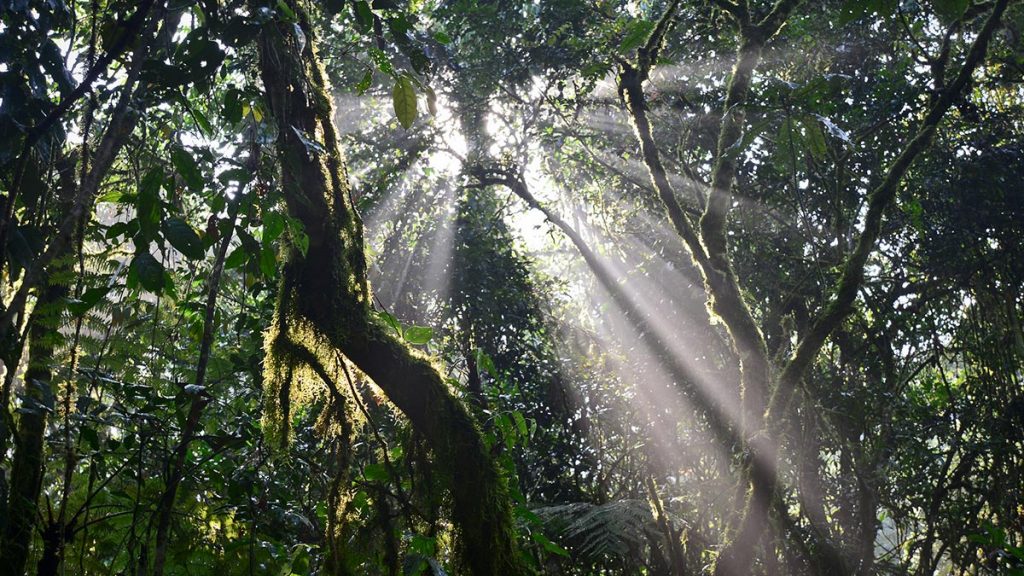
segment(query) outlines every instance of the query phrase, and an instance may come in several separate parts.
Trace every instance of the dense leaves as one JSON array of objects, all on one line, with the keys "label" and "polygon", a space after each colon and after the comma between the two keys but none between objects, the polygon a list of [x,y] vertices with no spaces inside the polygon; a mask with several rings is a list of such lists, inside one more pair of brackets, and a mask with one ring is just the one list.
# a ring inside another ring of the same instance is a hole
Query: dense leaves
[{"label": "dense leaves", "polygon": [[[0,574],[478,574],[496,549],[516,551],[507,564],[525,573],[689,575],[1024,574],[1024,48],[1024,6],[1007,0],[651,1],[152,0],[14,1],[0,6],[0,361]],[[476,457],[493,471],[471,516],[465,506],[464,465]],[[349,358],[337,342],[383,344],[387,357]],[[355,362],[414,377],[374,381]],[[467,518],[498,529],[466,534]],[[451,436],[423,415],[443,412]],[[427,380],[449,395],[419,396]],[[494,550],[466,548],[486,539]]]}]

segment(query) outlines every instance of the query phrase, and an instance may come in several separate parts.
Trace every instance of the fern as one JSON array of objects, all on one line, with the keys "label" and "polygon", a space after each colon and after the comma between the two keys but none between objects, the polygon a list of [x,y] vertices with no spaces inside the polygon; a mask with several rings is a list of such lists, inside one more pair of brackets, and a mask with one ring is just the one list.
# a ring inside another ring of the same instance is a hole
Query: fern
[{"label": "fern", "polygon": [[549,532],[556,535],[567,548],[571,549],[579,560],[596,561],[610,557],[626,559],[645,547],[652,538],[660,538],[654,516],[647,501],[635,499],[624,499],[600,505],[581,502],[539,508],[532,510],[544,523]]}]

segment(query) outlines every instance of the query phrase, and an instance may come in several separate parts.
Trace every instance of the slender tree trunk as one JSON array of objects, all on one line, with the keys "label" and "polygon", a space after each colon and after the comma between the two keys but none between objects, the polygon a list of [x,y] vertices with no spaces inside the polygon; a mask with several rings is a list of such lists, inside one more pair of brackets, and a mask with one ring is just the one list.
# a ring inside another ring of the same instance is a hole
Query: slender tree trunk
[{"label": "slender tree trunk", "polygon": [[[683,212],[661,161],[647,116],[643,86],[658,55],[678,3],[671,3],[644,46],[639,51],[636,65],[623,63],[619,81],[619,90],[634,122],[644,160],[668,216],[703,275],[713,311],[725,323],[740,359],[744,424],[741,428],[748,453],[743,471],[749,489],[733,534],[721,550],[714,569],[717,576],[744,576],[750,573],[760,535],[768,528],[768,511],[777,491],[783,489],[779,475],[780,450],[775,439],[794,393],[828,337],[850,313],[863,280],[864,268],[880,234],[883,215],[893,201],[901,180],[917,156],[927,148],[944,114],[960,94],[983,59],[990,39],[1009,1],[998,0],[954,79],[937,95],[913,138],[889,167],[880,185],[870,192],[864,228],[854,251],[846,261],[835,295],[802,338],[794,354],[774,379],[761,333],[741,295],[728,252],[726,225],[737,168],[735,144],[743,134],[743,109],[764,44],[778,32],[800,0],[779,0],[762,20],[754,18],[748,2],[717,2],[737,20],[741,38],[737,58],[728,86],[707,204],[698,231]],[[839,554],[829,553],[834,568],[844,569]]]},{"label": "slender tree trunk", "polygon": [[[64,305],[69,289],[65,283],[52,283],[48,273],[44,279],[44,284],[29,318],[28,337],[28,367],[23,377],[24,395],[16,431],[10,490],[7,503],[6,522],[0,537],[0,576],[19,574],[24,572],[37,519],[39,515],[37,507],[42,481],[45,446],[45,431],[48,415],[54,411],[56,392],[53,385],[54,350],[61,338],[59,331]],[[59,213],[68,206],[74,193],[74,165],[63,156],[56,160],[56,183],[53,187]],[[54,268],[68,266],[69,248],[56,255]],[[20,352],[8,367],[8,376],[13,382],[20,358]]]},{"label": "slender tree trunk", "polygon": [[668,559],[670,576],[687,576],[687,567],[685,555],[678,533],[672,528],[671,521],[666,512],[655,483],[653,477],[648,474],[645,478],[645,486],[648,492],[649,499],[654,508],[656,522],[664,540]]},{"label": "slender tree trunk", "polygon": [[68,288],[63,285],[48,285],[37,302],[30,319],[29,338],[29,365],[24,377],[25,391],[18,422],[9,496],[7,522],[0,545],[0,576],[20,576],[24,574],[38,514],[37,504],[42,483],[45,432],[47,417],[54,409],[54,392],[52,385],[54,346],[58,338],[57,325]]},{"label": "slender tree trunk", "polygon": [[205,305],[204,322],[194,384],[197,391],[192,398],[189,409],[181,434],[181,438],[173,454],[173,459],[169,467],[167,484],[157,507],[157,527],[155,544],[153,572],[154,576],[162,576],[169,542],[170,522],[179,487],[184,477],[186,461],[190,445],[198,429],[203,410],[211,398],[205,390],[207,368],[209,363],[214,337],[216,306],[225,259],[230,246],[238,210],[238,199],[229,208],[229,226],[218,247],[210,277]]}]

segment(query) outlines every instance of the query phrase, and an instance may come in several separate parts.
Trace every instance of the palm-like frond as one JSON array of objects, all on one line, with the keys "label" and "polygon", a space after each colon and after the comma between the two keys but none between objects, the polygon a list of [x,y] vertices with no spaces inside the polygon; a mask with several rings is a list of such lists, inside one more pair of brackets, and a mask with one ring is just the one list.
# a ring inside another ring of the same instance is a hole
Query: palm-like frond
[{"label": "palm-like frond", "polygon": [[645,500],[625,499],[598,505],[582,502],[539,508],[532,511],[542,519],[550,534],[554,535],[580,559],[595,560],[610,556],[624,559],[647,545],[650,537],[658,537],[656,521],[649,504]]}]

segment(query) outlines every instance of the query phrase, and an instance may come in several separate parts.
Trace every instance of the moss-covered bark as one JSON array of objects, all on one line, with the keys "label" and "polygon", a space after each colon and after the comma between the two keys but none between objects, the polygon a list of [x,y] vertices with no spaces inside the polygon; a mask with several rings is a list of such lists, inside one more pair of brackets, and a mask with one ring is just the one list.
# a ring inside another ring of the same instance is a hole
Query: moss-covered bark
[{"label": "moss-covered bark", "polygon": [[281,184],[290,214],[301,221],[310,240],[305,254],[293,247],[285,257],[276,320],[268,334],[268,382],[272,391],[281,387],[280,376],[289,359],[281,357],[280,342],[291,341],[317,354],[338,351],[371,378],[409,419],[416,431],[426,438],[446,478],[452,497],[454,522],[459,530],[462,556],[467,572],[476,575],[511,575],[525,573],[516,547],[511,512],[502,478],[490,458],[479,430],[462,403],[454,396],[431,361],[410,349],[376,319],[371,309],[361,223],[350,199],[344,164],[337,143],[325,81],[314,50],[314,34],[300,5],[288,2],[299,18],[298,26],[275,22],[264,27],[259,40],[261,73],[270,110],[278,127],[277,149],[281,166]]},{"label": "moss-covered bark", "polygon": [[24,575],[37,517],[37,503],[40,493],[43,470],[44,445],[47,416],[54,406],[54,392],[52,386],[52,367],[54,346],[59,336],[57,329],[58,312],[67,294],[67,286],[50,284],[41,294],[30,320],[29,364],[24,376],[25,392],[18,420],[9,497],[7,522],[0,543],[0,576]]},{"label": "moss-covered bark", "polygon": [[[72,245],[66,245],[54,258],[42,279],[36,300],[28,321],[28,358],[26,370],[22,378],[24,389],[17,419],[11,475],[11,484],[5,510],[0,506],[0,519],[6,512],[5,522],[0,521],[0,576],[24,575],[39,514],[37,506],[41,491],[45,453],[45,436],[47,421],[54,408],[56,391],[53,385],[53,371],[56,364],[55,351],[61,341],[60,326],[69,290],[68,266]],[[56,159],[55,181],[50,192],[56,200],[56,214],[63,214],[68,208],[75,189],[74,164],[65,156]],[[12,378],[16,377],[21,353],[15,358],[5,359]]]}]

